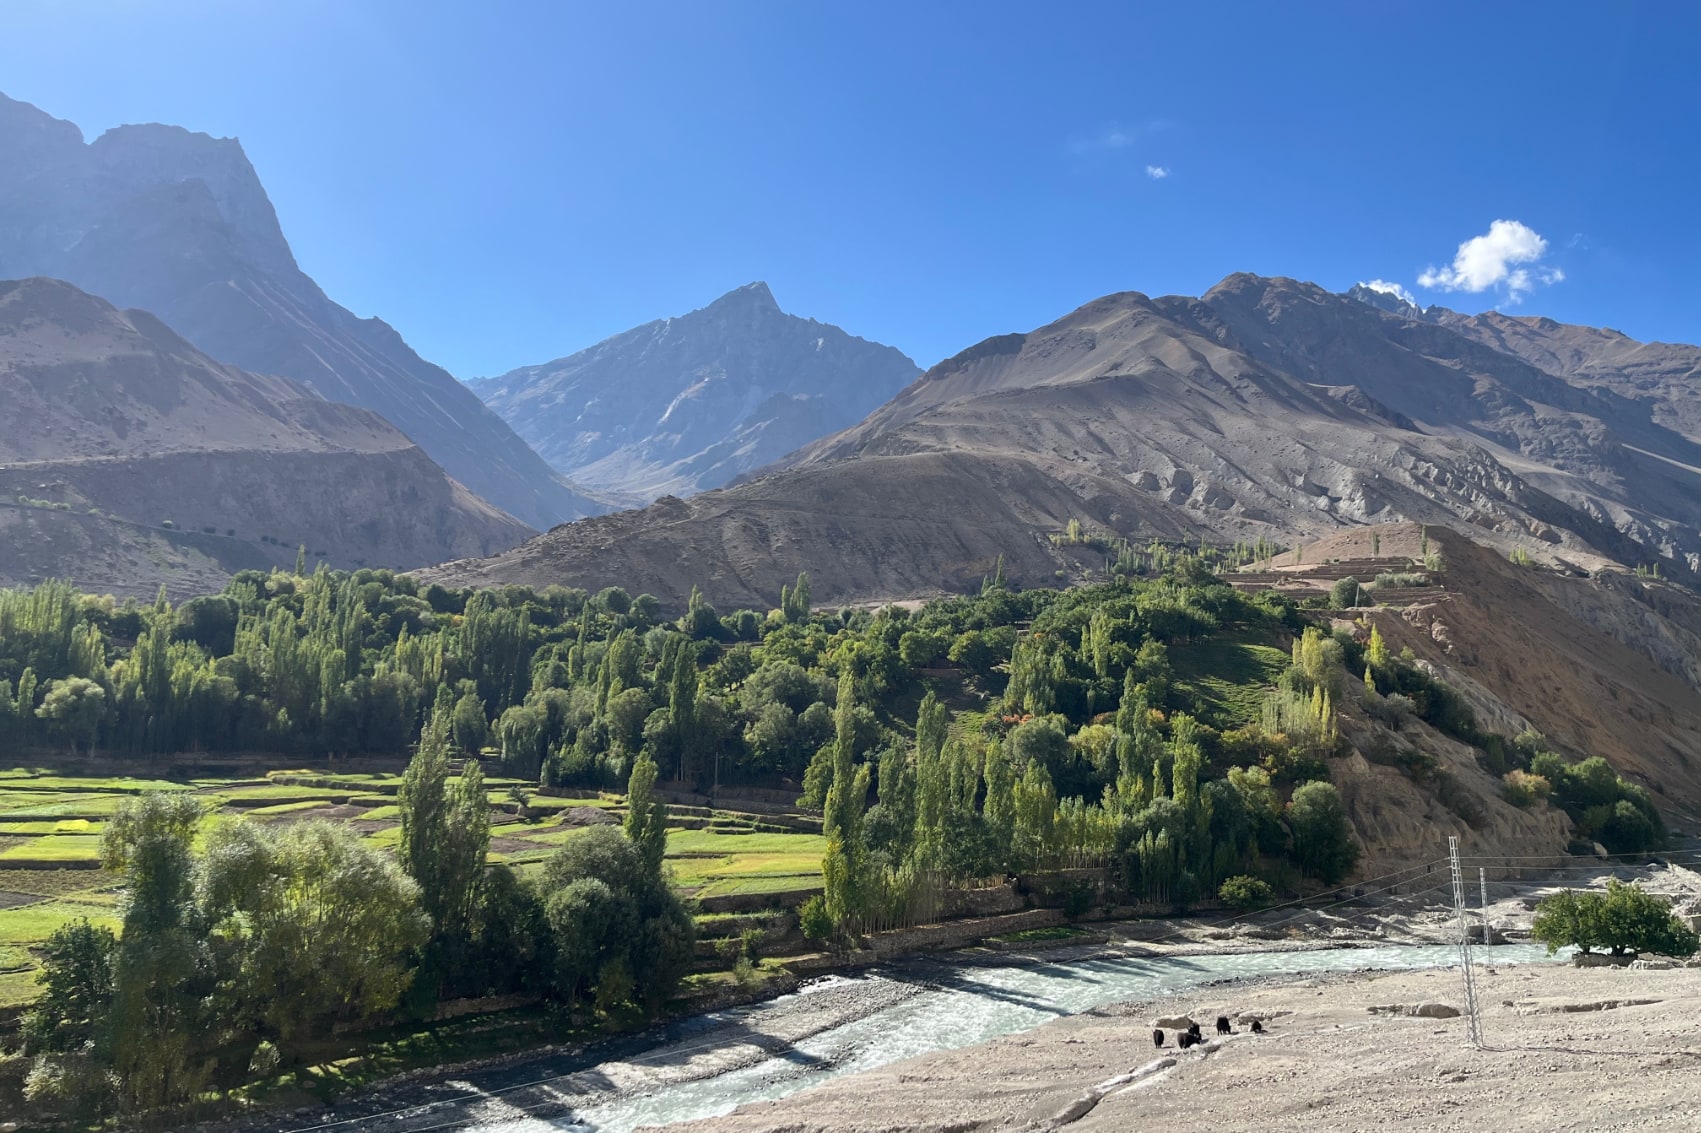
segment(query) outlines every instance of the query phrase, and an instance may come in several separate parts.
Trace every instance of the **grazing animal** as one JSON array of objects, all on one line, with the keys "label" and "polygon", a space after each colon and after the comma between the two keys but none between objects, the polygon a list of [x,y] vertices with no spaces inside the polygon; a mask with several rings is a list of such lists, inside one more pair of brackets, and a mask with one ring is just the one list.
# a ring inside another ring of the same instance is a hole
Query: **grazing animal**
[{"label": "grazing animal", "polygon": [[1252,1032],[1256,1034],[1261,1034],[1265,1033],[1261,1020],[1255,1019],[1252,1021],[1251,1028]]},{"label": "grazing animal", "polygon": [[1203,1041],[1201,1037],[1190,1032],[1186,1032],[1178,1035],[1178,1046],[1184,1050],[1200,1043]]},{"label": "grazing animal", "polygon": [[1231,1026],[1227,1016],[1219,1016],[1216,1021],[1216,1030],[1218,1034],[1227,1034],[1231,1033]]},{"label": "grazing animal", "polygon": [[1202,1040],[1201,1026],[1197,1023],[1192,1023],[1188,1029],[1188,1033],[1193,1037],[1196,1042]]},{"label": "grazing animal", "polygon": [[1162,1048],[1165,1042],[1165,1032],[1161,1029],[1154,1029],[1152,1035],[1155,1047]]}]

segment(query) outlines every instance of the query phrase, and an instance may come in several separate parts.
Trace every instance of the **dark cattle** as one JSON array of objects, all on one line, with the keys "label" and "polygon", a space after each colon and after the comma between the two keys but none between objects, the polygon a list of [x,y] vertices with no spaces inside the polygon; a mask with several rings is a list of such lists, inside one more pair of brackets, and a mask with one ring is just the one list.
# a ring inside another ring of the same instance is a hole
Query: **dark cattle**
[{"label": "dark cattle", "polygon": [[1197,1041],[1202,1039],[1201,1029],[1199,1023],[1192,1023],[1188,1029],[1188,1033]]},{"label": "dark cattle", "polygon": [[1252,1032],[1256,1034],[1264,1034],[1264,1029],[1261,1020],[1255,1019],[1252,1021],[1251,1028]]},{"label": "dark cattle", "polygon": [[1216,1021],[1216,1031],[1220,1034],[1227,1034],[1231,1033],[1231,1026],[1227,1016],[1219,1016]]},{"label": "dark cattle", "polygon": [[1200,1043],[1203,1041],[1201,1037],[1190,1032],[1186,1032],[1178,1035],[1178,1046],[1184,1050]]},{"label": "dark cattle", "polygon": [[1160,1029],[1154,1029],[1152,1035],[1155,1047],[1160,1048],[1164,1046],[1165,1038],[1165,1032]]}]

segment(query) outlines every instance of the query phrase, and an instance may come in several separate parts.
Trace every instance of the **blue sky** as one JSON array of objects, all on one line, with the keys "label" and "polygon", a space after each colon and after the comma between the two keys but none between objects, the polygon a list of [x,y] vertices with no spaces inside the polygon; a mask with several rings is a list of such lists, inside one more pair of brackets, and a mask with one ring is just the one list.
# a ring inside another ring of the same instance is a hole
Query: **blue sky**
[{"label": "blue sky", "polygon": [[1035,327],[1111,290],[1196,294],[1237,269],[1309,278],[1336,289],[1379,278],[1460,310],[1494,307],[1613,327],[1642,338],[1699,341],[1701,86],[1693,60],[1701,19],[1692,5],[807,3],[438,3],[433,0],[5,0],[0,5],[0,90],[79,123],[90,137],[119,122],[164,121],[240,138],[268,188],[301,264],[340,303],[393,323],[423,355],[468,378],[563,355],[644,320],[690,310],[751,279],[767,279],[783,307],[900,347],[926,366],[988,335]]}]

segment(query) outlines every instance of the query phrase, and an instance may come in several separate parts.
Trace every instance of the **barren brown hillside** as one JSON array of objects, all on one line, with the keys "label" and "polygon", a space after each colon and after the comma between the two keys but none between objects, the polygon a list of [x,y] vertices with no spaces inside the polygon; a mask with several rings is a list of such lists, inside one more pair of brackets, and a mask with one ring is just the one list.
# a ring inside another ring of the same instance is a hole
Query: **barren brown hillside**
[{"label": "barren brown hillside", "polygon": [[[1694,635],[1683,624],[1701,611],[1701,603],[1686,589],[1613,571],[1586,577],[1518,564],[1449,530],[1404,524],[1341,532],[1274,559],[1273,567],[1291,576],[1321,578],[1341,574],[1335,562],[1377,562],[1386,570],[1407,569],[1427,551],[1440,556],[1439,588],[1411,605],[1367,607],[1342,616],[1378,625],[1394,649],[1408,648],[1471,699],[1484,725],[1506,734],[1534,726],[1557,748],[1575,757],[1602,755],[1624,775],[1652,789],[1671,820],[1681,826],[1701,826],[1701,688],[1695,683]],[[1621,635],[1622,628],[1637,625],[1665,630]],[[1384,785],[1377,790],[1378,804],[1394,811]]]},{"label": "barren brown hillside", "polygon": [[234,570],[293,562],[299,547],[336,566],[398,566],[470,553],[493,553],[517,542],[529,530],[450,479],[410,440],[372,411],[328,402],[287,380],[248,373],[212,362],[146,312],[123,312],[58,280],[32,279],[0,284],[0,531],[0,582],[19,583],[64,576],[94,590],[152,595],[162,583],[176,594],[214,589]]},{"label": "barren brown hillside", "polygon": [[505,582],[647,589],[674,606],[696,585],[722,607],[773,602],[781,584],[807,569],[825,603],[911,596],[972,585],[1002,553],[1014,582],[1049,585],[1070,568],[1044,541],[1073,519],[1108,537],[1292,542],[1366,524],[1408,521],[1453,526],[1504,550],[1522,546],[1543,561],[1663,563],[1668,573],[1691,575],[1688,554],[1701,552],[1701,480],[1684,465],[1701,459],[1697,442],[1653,420],[1647,405],[1607,390],[1587,389],[1433,323],[1408,319],[1293,280],[1233,276],[1200,299],[1122,293],[1101,298],[1036,331],[991,338],[938,365],[857,426],[796,452],[760,478],[690,500],[561,527],[490,562],[447,563],[431,577],[454,584]]}]

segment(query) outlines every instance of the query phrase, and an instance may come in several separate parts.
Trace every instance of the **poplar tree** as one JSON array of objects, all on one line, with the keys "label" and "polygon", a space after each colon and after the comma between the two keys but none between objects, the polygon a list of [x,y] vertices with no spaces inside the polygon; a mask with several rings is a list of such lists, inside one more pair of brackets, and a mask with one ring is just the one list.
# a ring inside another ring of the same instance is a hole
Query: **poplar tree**
[{"label": "poplar tree", "polygon": [[640,754],[633,764],[627,791],[627,813],[623,827],[629,840],[637,847],[652,878],[660,879],[666,848],[666,803],[654,792],[659,769],[648,754]]}]

